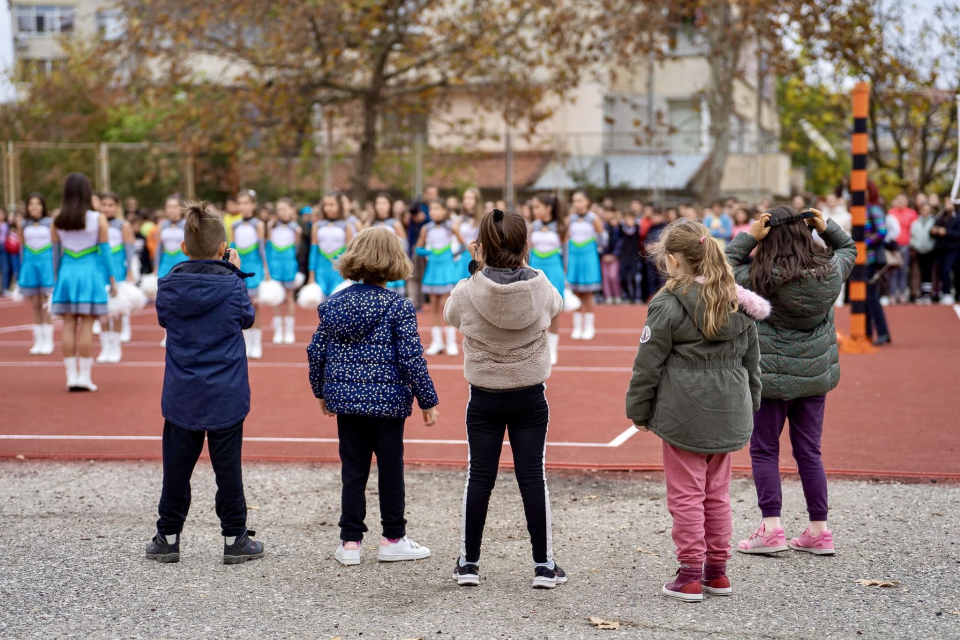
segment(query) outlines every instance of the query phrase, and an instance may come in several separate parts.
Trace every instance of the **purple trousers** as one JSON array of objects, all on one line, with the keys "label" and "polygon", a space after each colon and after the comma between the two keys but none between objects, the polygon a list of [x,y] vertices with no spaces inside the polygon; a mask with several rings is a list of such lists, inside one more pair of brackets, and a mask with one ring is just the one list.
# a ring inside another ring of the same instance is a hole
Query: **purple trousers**
[{"label": "purple trousers", "polygon": [[820,449],[826,396],[821,395],[790,400],[780,400],[763,398],[760,410],[754,414],[754,427],[750,447],[753,475],[758,496],[758,504],[764,517],[780,517],[782,504],[781,483],[779,465],[780,437],[786,421],[789,420],[789,435],[811,521],[827,521],[828,499],[827,482],[822,462]]}]

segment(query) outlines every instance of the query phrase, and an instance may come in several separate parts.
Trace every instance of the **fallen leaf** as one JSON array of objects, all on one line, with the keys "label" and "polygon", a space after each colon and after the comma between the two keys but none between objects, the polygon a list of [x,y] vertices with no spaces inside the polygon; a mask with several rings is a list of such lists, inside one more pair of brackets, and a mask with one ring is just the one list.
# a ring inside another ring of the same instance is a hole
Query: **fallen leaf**
[{"label": "fallen leaf", "polygon": [[638,547],[636,552],[643,554],[647,554],[659,557],[659,554],[655,552],[651,551],[644,550],[642,547]]},{"label": "fallen leaf", "polygon": [[957,611],[951,610],[947,612],[953,615],[960,616],[960,611]]},{"label": "fallen leaf", "polygon": [[619,622],[615,621],[608,621],[601,618],[594,617],[587,618],[591,625],[598,629],[611,630],[615,630],[619,628]]},{"label": "fallen leaf", "polygon": [[586,498],[584,499],[595,499],[599,497],[596,495],[588,495],[584,497]]},{"label": "fallen leaf", "polygon": [[247,508],[253,510],[259,510],[260,507],[257,505],[248,505]]},{"label": "fallen leaf", "polygon": [[886,581],[870,579],[860,579],[852,581],[863,586],[870,586],[883,587],[883,588],[896,586],[900,583],[897,581]]},{"label": "fallen leaf", "polygon": [[25,456],[23,454],[19,454],[15,456],[17,460],[25,460]]}]

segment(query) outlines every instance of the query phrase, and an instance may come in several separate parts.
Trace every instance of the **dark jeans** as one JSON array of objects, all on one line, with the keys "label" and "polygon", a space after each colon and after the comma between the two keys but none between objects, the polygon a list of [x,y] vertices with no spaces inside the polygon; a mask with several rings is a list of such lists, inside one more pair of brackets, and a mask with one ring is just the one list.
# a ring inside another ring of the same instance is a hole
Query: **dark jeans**
[{"label": "dark jeans", "polygon": [[0,293],[7,291],[10,287],[11,280],[13,275],[9,257],[4,248],[0,245]]},{"label": "dark jeans", "polygon": [[472,387],[466,413],[466,426],[468,442],[468,468],[462,517],[461,554],[468,563],[479,561],[483,532],[491,494],[495,485],[505,432],[508,432],[514,460],[515,473],[523,502],[534,562],[545,563],[553,559],[552,536],[552,519],[545,473],[545,450],[549,419],[549,408],[545,394],[545,384],[502,392],[494,392]]},{"label": "dark jeans", "polygon": [[216,513],[221,521],[222,536],[241,536],[246,530],[247,510],[243,491],[241,461],[243,421],[228,430],[207,432],[182,429],[165,420],[162,445],[163,455],[163,483],[159,507],[158,532],[165,535],[181,533],[190,506],[191,496],[190,478],[203,448],[205,436],[208,442],[209,453],[216,478],[217,490],[215,498]]},{"label": "dark jeans", "polygon": [[620,277],[622,284],[623,297],[631,302],[635,302],[639,301],[639,279],[643,277],[641,273],[642,263],[639,257],[620,257]]},{"label": "dark jeans", "polygon": [[942,294],[945,295],[951,294],[953,286],[957,288],[957,297],[960,297],[960,251],[942,251],[939,256],[940,268],[940,278]]},{"label": "dark jeans", "polygon": [[371,466],[372,456],[376,453],[379,478],[378,482],[382,530],[382,537],[393,539],[405,536],[405,492],[403,470],[403,439],[404,419],[397,419],[344,415],[337,416],[342,485],[342,513],[339,524],[342,541],[361,541],[368,530],[364,522],[366,514],[365,490]]},{"label": "dark jeans", "polygon": [[814,396],[790,400],[762,399],[761,408],[754,415],[754,427],[750,447],[753,474],[758,496],[758,504],[764,517],[780,517],[782,504],[781,486],[779,466],[780,437],[785,423],[789,418],[789,435],[811,521],[826,521],[828,512],[827,482],[821,459],[820,449],[826,396]]},{"label": "dark jeans", "polygon": [[645,279],[647,284],[646,291],[647,299],[651,298],[659,289],[662,283],[662,278],[653,260],[652,259],[645,261]]},{"label": "dark jeans", "polygon": [[868,265],[866,271],[867,284],[866,291],[866,318],[867,324],[866,329],[868,337],[874,337],[874,326],[876,329],[876,337],[889,336],[889,331],[887,325],[884,311],[880,301],[880,294],[881,280],[871,283],[872,278],[879,268],[877,265]]},{"label": "dark jeans", "polygon": [[931,296],[933,291],[932,278],[935,259],[935,255],[932,251],[927,253],[916,253],[916,261],[919,268],[921,285],[920,290],[922,295]]}]

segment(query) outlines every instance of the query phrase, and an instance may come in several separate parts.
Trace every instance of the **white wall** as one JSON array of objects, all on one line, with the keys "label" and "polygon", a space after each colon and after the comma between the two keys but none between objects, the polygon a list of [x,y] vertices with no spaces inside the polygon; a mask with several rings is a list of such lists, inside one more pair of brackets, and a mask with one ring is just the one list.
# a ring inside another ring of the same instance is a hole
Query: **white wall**
[{"label": "white wall", "polygon": [[12,73],[14,62],[15,64],[14,49],[12,16],[9,3],[5,1],[0,1],[0,103],[10,102],[16,99],[16,89],[8,79],[8,74]]}]

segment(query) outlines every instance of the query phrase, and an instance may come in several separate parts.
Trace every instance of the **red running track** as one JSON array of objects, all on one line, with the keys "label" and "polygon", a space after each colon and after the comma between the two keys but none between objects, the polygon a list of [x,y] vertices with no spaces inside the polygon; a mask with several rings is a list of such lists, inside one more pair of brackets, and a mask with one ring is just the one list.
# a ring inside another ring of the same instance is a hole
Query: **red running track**
[{"label": "red running track", "polygon": [[[960,478],[960,395],[956,388],[960,359],[960,310],[939,306],[888,308],[894,344],[875,355],[842,357],[842,383],[829,397],[822,454],[829,472],[855,475]],[[159,458],[162,427],[159,404],[163,372],[163,350],[158,346],[162,333],[150,309],[134,317],[133,342],[125,346],[121,365],[95,365],[94,378],[100,389],[96,394],[67,394],[60,355],[30,357],[30,316],[27,306],[0,299],[0,456],[99,458]],[[598,336],[590,343],[569,340],[570,320],[565,313],[559,363],[547,384],[552,417],[547,458],[551,467],[649,470],[661,467],[660,440],[649,434],[633,433],[623,414],[623,399],[646,311],[640,305],[598,308]],[[251,364],[252,410],[246,424],[245,456],[249,459],[337,460],[335,421],[322,417],[307,380],[305,347],[315,324],[315,313],[298,311],[297,345],[269,345],[271,330],[265,329],[265,357]],[[439,425],[426,429],[415,415],[407,424],[406,460],[412,463],[465,465],[466,453],[463,418],[467,394],[460,357],[429,357],[430,368],[441,400]],[[788,440],[784,433],[781,465],[786,471],[794,468]],[[745,450],[735,454],[735,467],[749,469],[749,453]],[[838,326],[846,327],[846,311],[838,312]],[[504,448],[503,462],[510,464],[509,448]]]}]

